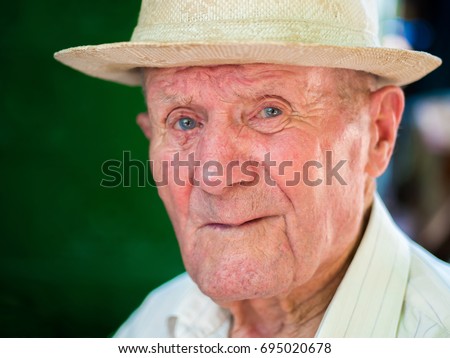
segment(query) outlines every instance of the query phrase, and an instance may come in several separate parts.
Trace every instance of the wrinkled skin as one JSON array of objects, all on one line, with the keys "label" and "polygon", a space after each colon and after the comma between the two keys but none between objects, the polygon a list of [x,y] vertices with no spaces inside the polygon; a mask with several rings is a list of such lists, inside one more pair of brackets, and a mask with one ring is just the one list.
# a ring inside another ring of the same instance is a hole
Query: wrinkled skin
[{"label": "wrinkled skin", "polygon": [[[169,167],[168,185],[160,186],[158,190],[172,221],[180,247],[186,270],[202,291],[233,314],[232,336],[313,336],[322,316],[347,268],[360,240],[373,197],[374,179],[383,172],[389,161],[403,107],[403,95],[399,88],[390,86],[376,90],[374,78],[370,75],[348,70],[271,65],[243,65],[237,66],[196,67],[146,70],[145,85],[148,114],[138,115],[138,122],[150,141],[150,158],[154,163],[153,174],[156,181],[163,179],[162,161],[171,162],[177,152],[183,161],[192,153],[200,165],[194,169]],[[230,173],[211,177],[202,168],[210,160],[221,164],[250,162],[251,176],[235,166]],[[307,172],[310,180],[323,179],[320,185],[308,185],[304,180],[295,185],[288,184],[296,172],[301,172],[307,160],[323,164],[322,168],[310,167]],[[334,178],[327,185],[325,172],[327,151],[332,151],[332,166],[342,160],[346,162],[338,172],[346,184]],[[185,186],[175,182],[175,176],[185,181]],[[275,164],[269,165],[265,160],[266,153]],[[281,170],[282,162],[292,161]]]}]

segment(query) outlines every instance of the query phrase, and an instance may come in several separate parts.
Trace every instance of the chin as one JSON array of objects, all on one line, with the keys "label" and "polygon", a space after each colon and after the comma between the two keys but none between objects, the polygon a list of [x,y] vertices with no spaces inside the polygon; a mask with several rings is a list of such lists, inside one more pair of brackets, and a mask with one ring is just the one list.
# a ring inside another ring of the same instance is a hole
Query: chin
[{"label": "chin", "polygon": [[210,270],[203,275],[198,275],[193,278],[202,292],[216,302],[222,304],[235,301],[266,298],[287,294],[291,286],[292,279],[292,275],[281,275],[274,270],[267,270],[244,269],[241,264],[233,269],[228,268],[215,270]]}]

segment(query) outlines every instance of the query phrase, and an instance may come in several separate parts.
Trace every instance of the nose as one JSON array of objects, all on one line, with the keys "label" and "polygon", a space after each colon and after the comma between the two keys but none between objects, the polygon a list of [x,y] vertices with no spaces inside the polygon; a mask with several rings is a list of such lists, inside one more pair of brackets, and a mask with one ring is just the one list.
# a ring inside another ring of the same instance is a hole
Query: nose
[{"label": "nose", "polygon": [[243,128],[241,124],[214,124],[214,120],[210,120],[202,133],[196,148],[195,158],[200,161],[200,166],[196,167],[194,174],[194,178],[202,190],[214,195],[219,195],[237,185],[250,185],[256,179],[254,174],[259,163],[252,159],[252,145],[250,137],[241,135]]}]

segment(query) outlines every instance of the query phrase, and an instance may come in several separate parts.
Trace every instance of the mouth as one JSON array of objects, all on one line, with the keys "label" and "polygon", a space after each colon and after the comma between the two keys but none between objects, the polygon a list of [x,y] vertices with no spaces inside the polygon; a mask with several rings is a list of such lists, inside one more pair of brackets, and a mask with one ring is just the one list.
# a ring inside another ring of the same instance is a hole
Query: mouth
[{"label": "mouth", "polygon": [[220,223],[209,223],[203,226],[207,228],[218,230],[224,230],[237,228],[241,228],[257,224],[262,221],[273,216],[267,216],[265,217],[261,217],[241,222],[236,224]]}]

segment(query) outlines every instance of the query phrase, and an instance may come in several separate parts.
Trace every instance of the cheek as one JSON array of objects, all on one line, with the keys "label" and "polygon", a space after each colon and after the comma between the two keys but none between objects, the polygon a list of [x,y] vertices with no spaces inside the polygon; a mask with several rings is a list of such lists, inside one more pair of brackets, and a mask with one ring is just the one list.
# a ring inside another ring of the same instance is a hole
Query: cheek
[{"label": "cheek", "polygon": [[321,143],[317,135],[297,130],[279,140],[277,145],[272,145],[272,160],[278,164],[271,169],[271,176],[290,203],[290,210],[286,213],[287,233],[293,251],[305,275],[309,270],[305,266],[315,267],[317,258],[327,236],[325,223],[327,214],[328,200],[325,185],[326,181],[325,170],[326,165],[324,161],[325,155],[322,151]]},{"label": "cheek", "polygon": [[283,162],[287,163],[282,171],[280,166],[272,168],[273,176],[277,184],[291,202],[293,209],[288,216],[289,237],[315,238],[313,242],[309,240],[297,240],[301,244],[297,252],[309,253],[309,257],[314,257],[333,239],[341,235],[352,236],[355,232],[362,208],[361,206],[364,190],[365,177],[364,173],[365,153],[364,148],[365,142],[360,130],[347,125],[333,128],[329,132],[325,131],[319,134],[299,131],[283,138],[279,145],[272,145],[272,158],[277,164]]},{"label": "cheek", "polygon": [[293,202],[297,202],[300,196],[302,202],[308,198],[302,195],[309,191],[311,196],[316,193],[319,184],[325,181],[323,166],[324,168],[323,156],[320,143],[317,136],[297,130],[281,138],[277,138],[277,143],[271,144],[271,160],[276,164],[271,169],[271,176],[280,188]]},{"label": "cheek", "polygon": [[189,180],[189,171],[188,167],[181,166],[176,162],[184,159],[176,156],[176,153],[170,152],[166,150],[152,150],[151,148],[150,153],[152,174],[158,189],[158,193],[164,204],[176,232],[178,233],[184,226],[188,216],[189,198],[191,190],[191,186]]},{"label": "cheek", "polygon": [[347,185],[341,187],[350,198],[355,195],[359,195],[364,188],[365,178],[366,180],[365,167],[367,162],[368,148],[370,138],[363,127],[358,123],[347,125],[345,128],[335,140],[332,144],[333,152],[333,166],[342,159],[345,163],[340,171],[343,178]]},{"label": "cheek", "polygon": [[[359,224],[362,219],[364,202],[364,193],[366,177],[364,169],[367,155],[367,137],[363,131],[359,124],[348,124],[343,127],[336,128],[336,136],[330,136],[328,141],[323,143],[322,150],[324,153],[326,183],[323,187],[322,209],[326,212],[326,220],[330,237],[336,237],[340,236],[349,238],[354,237],[358,234]],[[337,241],[333,244],[336,248],[340,245],[347,245],[345,241],[339,243]]]}]

